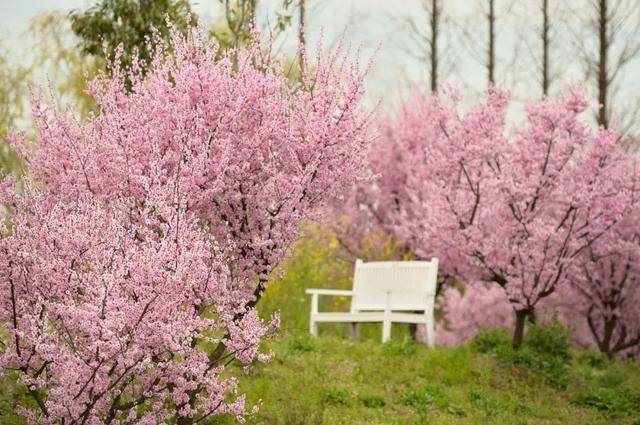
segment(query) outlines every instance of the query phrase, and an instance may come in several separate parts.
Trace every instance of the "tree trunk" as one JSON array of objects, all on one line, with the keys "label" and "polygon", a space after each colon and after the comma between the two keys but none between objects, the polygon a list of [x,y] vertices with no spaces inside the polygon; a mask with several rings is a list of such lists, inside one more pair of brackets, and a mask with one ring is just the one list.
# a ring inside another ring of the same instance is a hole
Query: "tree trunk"
[{"label": "tree trunk", "polygon": [[604,332],[600,347],[601,352],[605,354],[609,359],[613,359],[612,344],[613,335],[617,324],[617,319],[615,316],[605,321]]},{"label": "tree trunk", "polygon": [[[299,16],[298,37],[299,47],[306,50],[306,46],[305,31],[304,27],[305,23],[305,0],[299,0]],[[301,78],[303,77],[305,71],[304,66],[304,58],[301,51],[299,59],[299,66],[300,70]]]},{"label": "tree trunk", "polygon": [[542,0],[543,27],[542,28],[542,48],[543,52],[542,65],[542,87],[543,95],[547,96],[550,84],[549,69],[549,21],[548,0]]},{"label": "tree trunk", "polygon": [[535,309],[531,308],[528,315],[528,322],[531,324],[536,324],[537,322],[537,317]]},{"label": "tree trunk", "polygon": [[431,9],[431,17],[430,22],[431,36],[429,41],[430,45],[430,87],[432,92],[437,91],[438,79],[438,48],[439,16],[440,12],[438,2],[437,0],[432,0]]},{"label": "tree trunk", "polygon": [[524,309],[515,311],[516,318],[514,331],[512,343],[513,348],[517,350],[521,347],[523,341],[524,335],[525,326],[527,319],[533,317],[533,308],[526,308]]},{"label": "tree trunk", "polygon": [[607,60],[609,43],[608,38],[608,30],[607,0],[600,0],[598,5],[599,19],[598,18],[599,42],[598,73],[598,100],[599,104],[598,119],[598,124],[606,128],[608,127],[608,95],[609,83],[607,65]]},{"label": "tree trunk", "polygon": [[489,5],[488,22],[489,26],[488,53],[487,63],[488,77],[489,82],[492,86],[495,82],[495,7],[495,0],[489,0]]}]

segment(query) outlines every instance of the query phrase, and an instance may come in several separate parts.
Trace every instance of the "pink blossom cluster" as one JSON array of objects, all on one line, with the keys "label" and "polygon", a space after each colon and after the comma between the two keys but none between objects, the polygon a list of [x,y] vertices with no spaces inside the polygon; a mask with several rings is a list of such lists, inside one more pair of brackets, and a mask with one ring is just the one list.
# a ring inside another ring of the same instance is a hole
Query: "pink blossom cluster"
[{"label": "pink blossom cluster", "polygon": [[241,419],[245,413],[244,396],[238,396],[236,378],[223,373],[229,361],[249,362],[271,358],[259,349],[260,341],[279,324],[277,316],[264,322],[254,310],[271,272],[285,256],[297,236],[299,224],[364,176],[364,150],[370,139],[370,116],[357,106],[363,93],[363,73],[342,49],[319,55],[299,86],[292,87],[267,46],[257,42],[247,51],[221,53],[200,28],[182,36],[173,30],[171,43],[150,40],[155,53],[151,64],[136,61],[130,70],[121,69],[117,57],[110,70],[89,85],[101,112],[84,123],[36,99],[33,112],[39,141],[33,148],[15,136],[12,143],[27,161],[30,177],[20,191],[6,178],[0,192],[6,226],[0,239],[0,318],[8,335],[1,348],[0,368],[17,371],[40,410],[23,412],[33,423],[162,423],[175,420],[180,424],[194,423],[214,414],[230,413]]},{"label": "pink blossom cluster", "polygon": [[[623,278],[617,275],[598,280],[578,277],[577,268],[608,267],[588,253],[610,251],[611,241],[619,239],[619,231],[634,239],[633,220],[624,226],[625,219],[637,209],[638,187],[635,158],[625,151],[621,135],[612,130],[591,128],[578,119],[588,105],[580,88],[571,88],[557,100],[546,99],[526,106],[526,124],[508,130],[505,115],[509,102],[508,93],[491,87],[485,99],[465,111],[461,111],[459,93],[448,88],[431,97],[417,97],[406,103],[396,118],[388,120],[383,127],[382,136],[370,150],[370,167],[378,180],[366,190],[370,213],[422,258],[439,256],[443,274],[457,276],[476,288],[483,282],[491,282],[501,289],[515,314],[515,345],[522,337],[526,318],[532,316],[537,306],[561,289],[575,288],[571,296],[575,303],[588,304],[586,309],[603,310],[592,291],[596,287],[600,290]],[[466,303],[471,312],[484,303],[476,299],[482,292],[486,298],[486,319],[477,323],[492,323],[491,315],[502,315],[502,306],[496,310],[490,307],[496,294],[475,288]],[[451,325],[464,335],[466,323]],[[629,283],[629,293],[638,293],[638,284]],[[455,311],[462,300],[452,300]],[[632,242],[629,249],[638,251],[638,245]],[[615,252],[625,251],[618,245]],[[624,260],[616,266],[623,268]]]},{"label": "pink blossom cluster", "polygon": [[[72,423],[140,422],[154,424],[170,418],[165,405],[180,405],[194,388],[201,386],[210,397],[202,401],[202,409],[238,414],[243,411],[242,399],[223,402],[224,392],[235,392],[235,381],[219,376],[223,368],[210,366],[206,353],[193,347],[225,332],[220,321],[202,314],[206,308],[221,307],[231,295],[223,283],[227,272],[210,241],[204,237],[194,217],[185,213],[184,207],[172,207],[161,199],[147,198],[144,206],[134,207],[128,199],[113,199],[107,206],[87,195],[63,202],[55,202],[44,194],[29,190],[22,196],[13,198],[12,233],[0,240],[0,269],[2,276],[0,315],[11,337],[0,358],[1,368],[21,371],[20,380],[39,403],[41,411],[27,415],[35,423],[58,423],[61,417]],[[139,418],[130,415],[141,404],[152,409]]]}]

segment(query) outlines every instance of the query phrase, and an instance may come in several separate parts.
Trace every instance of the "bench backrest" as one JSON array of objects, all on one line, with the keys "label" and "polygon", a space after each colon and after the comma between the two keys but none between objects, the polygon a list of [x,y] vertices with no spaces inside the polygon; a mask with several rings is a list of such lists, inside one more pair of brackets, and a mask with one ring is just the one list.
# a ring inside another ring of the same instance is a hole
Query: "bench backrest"
[{"label": "bench backrest", "polygon": [[364,262],[358,259],[356,262],[353,287],[354,295],[352,299],[351,311],[375,311],[384,310],[387,300],[387,293],[389,292],[391,310],[398,311],[422,311],[433,308],[433,300],[435,296],[438,264],[438,259],[434,258],[429,261],[400,261]]}]

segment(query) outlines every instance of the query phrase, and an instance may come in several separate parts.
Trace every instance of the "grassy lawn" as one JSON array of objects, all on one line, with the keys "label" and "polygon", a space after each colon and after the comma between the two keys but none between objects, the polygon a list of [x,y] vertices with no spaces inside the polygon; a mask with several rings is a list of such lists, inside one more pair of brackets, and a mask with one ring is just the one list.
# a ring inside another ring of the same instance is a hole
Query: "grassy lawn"
[{"label": "grassy lawn", "polygon": [[[526,346],[517,353],[510,349],[507,335],[499,332],[489,333],[464,347],[430,349],[413,343],[402,332],[395,341],[383,345],[374,339],[357,342],[334,336],[311,338],[301,331],[285,331],[276,339],[265,344],[277,354],[271,363],[254,365],[241,379],[241,391],[247,393],[250,404],[262,403],[260,411],[248,419],[247,424],[626,424],[640,424],[640,364],[611,362],[593,352],[569,352],[565,359],[558,362],[556,354],[541,354]],[[0,425],[25,423],[12,413],[15,398],[26,398],[6,377],[0,389]],[[218,417],[208,424],[234,424],[231,417]],[[233,374],[243,375],[242,366],[233,366]]]},{"label": "grassy lawn", "polygon": [[[259,413],[247,421],[251,424],[640,424],[640,364],[611,363],[593,352],[572,352],[565,369],[559,371],[547,365],[545,359],[523,360],[496,350],[480,350],[472,345],[453,349],[441,348],[433,350],[407,342],[397,341],[384,345],[375,341],[353,342],[347,339],[331,337],[312,339],[303,334],[282,336],[269,344],[277,356],[271,363],[255,366],[244,380],[241,389],[249,394],[249,402],[263,402]],[[221,419],[211,423],[234,423],[228,419]]]}]

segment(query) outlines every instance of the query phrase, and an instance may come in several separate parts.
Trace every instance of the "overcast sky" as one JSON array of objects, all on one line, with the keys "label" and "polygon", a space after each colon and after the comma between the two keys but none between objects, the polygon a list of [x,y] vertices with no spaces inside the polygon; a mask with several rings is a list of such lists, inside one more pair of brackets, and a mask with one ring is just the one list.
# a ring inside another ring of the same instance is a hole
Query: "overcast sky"
[{"label": "overcast sky", "polygon": [[[418,86],[427,87],[427,68],[424,60],[420,58],[421,52],[407,19],[413,19],[417,26],[426,29],[429,22],[419,0],[307,0],[307,37],[310,50],[316,45],[322,29],[326,45],[334,42],[341,34],[354,45],[361,47],[365,60],[376,52],[374,66],[368,78],[369,98],[371,102],[381,99],[392,106]],[[508,17],[499,19],[497,34],[497,82],[507,85],[518,101],[541,97],[531,51],[537,47],[540,15],[534,0],[497,0],[499,18],[507,7],[511,7]],[[464,85],[471,99],[485,88],[486,72],[481,63],[482,41],[486,33],[479,0],[445,0],[445,13],[450,17],[443,24],[447,33],[440,41],[440,48],[444,56],[440,81]],[[21,36],[27,28],[31,18],[39,13],[54,9],[65,11],[85,8],[93,2],[89,0],[0,0],[0,34],[11,46],[15,53],[29,49]],[[568,32],[559,30],[552,53],[552,63],[556,65],[554,70],[558,77],[552,87],[552,93],[560,91],[565,84],[581,79],[583,75],[576,60],[567,60],[575,55]],[[191,0],[193,7],[197,14],[207,22],[213,22],[220,11],[220,0]],[[274,12],[282,2],[281,0],[259,0],[258,25],[264,27],[274,20]],[[637,95],[640,81],[640,64],[637,60],[626,72],[625,88]],[[284,51],[294,51],[296,43],[295,25],[278,42]],[[462,32],[469,32],[479,39],[475,54],[460,41]],[[572,13],[551,17],[559,24],[579,18]],[[566,0],[577,6],[576,11],[587,10],[588,0]],[[447,63],[449,57],[455,57],[455,68],[450,68]],[[629,36],[640,37],[640,30]],[[640,8],[640,0],[635,0]]]},{"label": "overcast sky", "polygon": [[[365,58],[376,53],[374,66],[369,79],[369,86],[374,93],[372,97],[382,96],[385,92],[399,94],[398,90],[406,89],[407,79],[420,80],[424,75],[424,64],[410,57],[398,49],[398,45],[406,44],[406,31],[402,31],[403,17],[423,15],[419,0],[307,0],[307,31],[310,48],[315,45],[322,30],[327,43],[333,42],[342,34],[356,46],[361,46]],[[0,0],[0,34],[19,51],[22,46],[21,36],[28,27],[30,19],[39,13],[55,9],[67,12],[73,9],[83,9],[92,4],[92,0]],[[216,0],[191,0],[192,5],[197,14],[207,22],[213,22],[220,12],[220,2]],[[261,0],[258,15],[259,26],[267,27],[269,21],[273,22],[274,12],[282,2],[281,0]],[[295,49],[296,41],[295,27],[278,42],[286,49]],[[469,0],[448,0],[452,11],[462,15],[468,8]]]}]

